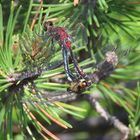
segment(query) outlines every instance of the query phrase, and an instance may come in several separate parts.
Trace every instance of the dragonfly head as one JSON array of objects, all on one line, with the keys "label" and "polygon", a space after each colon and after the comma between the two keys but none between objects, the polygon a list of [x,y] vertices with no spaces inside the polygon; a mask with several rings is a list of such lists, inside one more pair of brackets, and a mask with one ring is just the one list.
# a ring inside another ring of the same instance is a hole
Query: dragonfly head
[{"label": "dragonfly head", "polygon": [[50,21],[45,21],[43,25],[44,31],[48,31],[52,26],[53,28],[53,23]]},{"label": "dragonfly head", "polygon": [[80,79],[80,80],[72,82],[71,84],[70,82],[70,87],[67,89],[68,91],[78,93],[83,91],[87,88],[92,84],[90,80],[82,79]]}]

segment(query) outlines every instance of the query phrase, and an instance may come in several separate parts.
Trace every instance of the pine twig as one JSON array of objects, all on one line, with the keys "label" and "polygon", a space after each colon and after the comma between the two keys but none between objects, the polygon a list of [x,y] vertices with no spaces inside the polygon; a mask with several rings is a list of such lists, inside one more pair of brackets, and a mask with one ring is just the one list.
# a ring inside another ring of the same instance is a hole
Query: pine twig
[{"label": "pine twig", "polygon": [[51,102],[60,101],[66,102],[75,101],[77,98],[78,94],[77,94],[73,92],[64,91],[63,93],[62,91],[60,92],[55,93],[57,92],[47,92],[41,93],[42,97],[45,99],[46,99]]},{"label": "pine twig", "polygon": [[92,95],[86,94],[84,95],[84,99],[85,99],[90,102],[91,106],[95,108],[96,110],[100,115],[102,117],[107,121],[112,122],[110,123],[114,125],[113,126],[119,130],[123,135],[124,133],[124,136],[122,140],[126,140],[128,138],[129,132],[129,128],[115,117],[116,116],[111,116],[100,104],[99,102],[94,99],[94,97],[90,96]]}]

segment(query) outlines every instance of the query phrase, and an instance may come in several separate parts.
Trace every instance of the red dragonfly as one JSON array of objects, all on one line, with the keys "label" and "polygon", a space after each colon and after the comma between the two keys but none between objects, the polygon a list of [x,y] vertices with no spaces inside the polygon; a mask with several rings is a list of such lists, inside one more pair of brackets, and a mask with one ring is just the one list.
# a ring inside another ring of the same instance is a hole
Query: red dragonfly
[{"label": "red dragonfly", "polygon": [[70,81],[75,81],[77,79],[75,75],[73,74],[69,68],[69,58],[71,58],[75,68],[76,72],[80,78],[84,78],[86,75],[78,65],[77,59],[75,57],[72,50],[72,40],[71,36],[67,33],[66,29],[62,27],[55,27],[51,21],[46,21],[48,22],[44,22],[43,26],[44,28],[45,34],[48,34],[46,35],[52,38],[52,43],[54,39],[55,40],[56,40],[59,45],[61,46],[62,50],[64,64],[64,68],[68,79]]}]

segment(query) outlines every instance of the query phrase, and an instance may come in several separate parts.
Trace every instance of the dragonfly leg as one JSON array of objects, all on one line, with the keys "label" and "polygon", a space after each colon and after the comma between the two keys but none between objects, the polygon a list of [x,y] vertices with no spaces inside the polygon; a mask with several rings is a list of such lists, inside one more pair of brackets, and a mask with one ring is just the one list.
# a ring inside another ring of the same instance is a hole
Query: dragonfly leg
[{"label": "dragonfly leg", "polygon": [[51,52],[55,52],[54,41],[53,37],[51,40],[52,47],[51,45]]},{"label": "dragonfly leg", "polygon": [[83,78],[87,77],[86,76],[86,75],[80,67],[77,61],[77,60],[74,55],[71,49],[70,48],[70,52],[71,58],[73,62],[75,68],[78,75],[79,76]]},{"label": "dragonfly leg", "polygon": [[73,81],[76,80],[75,76],[73,75],[69,68],[69,56],[67,48],[63,47],[62,46],[63,55],[64,67],[67,77],[69,81]]}]

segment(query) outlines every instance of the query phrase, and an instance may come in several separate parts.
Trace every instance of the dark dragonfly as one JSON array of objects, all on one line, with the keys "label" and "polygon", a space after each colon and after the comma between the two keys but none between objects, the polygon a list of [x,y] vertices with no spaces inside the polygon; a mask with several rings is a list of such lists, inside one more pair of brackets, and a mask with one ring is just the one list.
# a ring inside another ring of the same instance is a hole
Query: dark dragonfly
[{"label": "dark dragonfly", "polygon": [[76,77],[71,71],[69,67],[69,59],[70,57],[72,61],[77,74],[80,78],[84,78],[86,76],[85,74],[79,66],[76,58],[73,53],[72,48],[72,37],[69,35],[64,27],[60,27],[54,26],[52,22],[50,21],[46,22],[45,21],[43,25],[46,37],[48,36],[52,38],[52,43],[54,40],[58,42],[57,43],[61,46],[62,50],[63,57],[64,67],[67,77],[69,81],[75,81],[77,78]]}]

